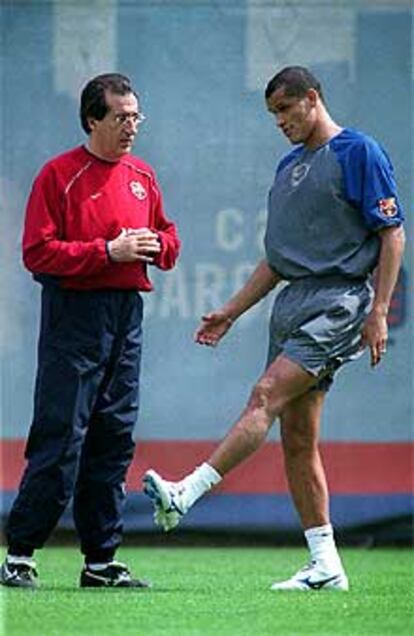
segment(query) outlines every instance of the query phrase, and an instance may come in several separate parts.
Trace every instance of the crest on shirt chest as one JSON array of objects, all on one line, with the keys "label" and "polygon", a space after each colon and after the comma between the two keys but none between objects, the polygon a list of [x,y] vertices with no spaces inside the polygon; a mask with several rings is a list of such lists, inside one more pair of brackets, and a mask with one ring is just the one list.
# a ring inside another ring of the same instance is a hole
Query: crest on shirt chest
[{"label": "crest on shirt chest", "polygon": [[291,174],[291,183],[292,187],[297,187],[306,177],[310,169],[310,165],[305,163],[299,163],[293,167]]},{"label": "crest on shirt chest", "polygon": [[138,181],[132,181],[130,182],[129,183],[129,187],[131,192],[137,199],[142,200],[146,198],[147,196],[147,192],[143,185]]}]

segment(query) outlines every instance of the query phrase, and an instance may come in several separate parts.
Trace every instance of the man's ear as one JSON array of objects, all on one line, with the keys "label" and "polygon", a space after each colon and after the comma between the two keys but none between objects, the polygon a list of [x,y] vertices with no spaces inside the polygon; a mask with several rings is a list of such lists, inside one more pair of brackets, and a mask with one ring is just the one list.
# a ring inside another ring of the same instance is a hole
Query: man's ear
[{"label": "man's ear", "polygon": [[87,118],[87,120],[90,130],[92,130],[96,127],[97,121],[95,118]]},{"label": "man's ear", "polygon": [[315,89],[311,88],[309,90],[308,88],[307,94],[306,94],[312,106],[315,106],[319,98],[318,92]]}]

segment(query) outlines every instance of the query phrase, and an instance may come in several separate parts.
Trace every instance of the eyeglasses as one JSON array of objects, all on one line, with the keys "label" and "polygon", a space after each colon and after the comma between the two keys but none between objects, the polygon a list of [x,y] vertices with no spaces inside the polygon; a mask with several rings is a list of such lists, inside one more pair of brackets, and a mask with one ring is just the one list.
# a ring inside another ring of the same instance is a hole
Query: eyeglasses
[{"label": "eyeglasses", "polygon": [[146,118],[143,113],[117,113],[114,117],[115,122],[120,125],[122,125],[129,121],[135,124],[141,124]]}]

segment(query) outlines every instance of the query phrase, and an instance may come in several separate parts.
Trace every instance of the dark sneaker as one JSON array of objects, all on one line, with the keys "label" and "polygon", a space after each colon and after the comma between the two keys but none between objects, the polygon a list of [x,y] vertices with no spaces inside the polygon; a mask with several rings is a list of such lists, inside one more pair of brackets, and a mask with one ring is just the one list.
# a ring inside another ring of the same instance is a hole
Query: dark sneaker
[{"label": "dark sneaker", "polygon": [[110,587],[133,588],[148,588],[152,585],[147,581],[132,578],[126,565],[112,560],[104,569],[96,570],[91,570],[86,564],[81,572],[80,583],[80,587]]},{"label": "dark sneaker", "polygon": [[23,561],[17,563],[13,562],[9,562],[6,558],[0,569],[0,584],[11,587],[20,588],[26,588],[33,589],[37,588],[39,584],[37,579],[38,575],[35,562],[31,560]]}]

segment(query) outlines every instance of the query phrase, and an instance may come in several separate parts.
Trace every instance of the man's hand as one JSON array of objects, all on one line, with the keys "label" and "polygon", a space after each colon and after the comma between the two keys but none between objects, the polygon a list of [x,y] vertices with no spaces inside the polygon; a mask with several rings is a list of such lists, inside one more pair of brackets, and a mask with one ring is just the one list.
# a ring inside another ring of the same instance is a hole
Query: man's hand
[{"label": "man's hand", "polygon": [[272,269],[264,258],[262,259],[239,291],[231,298],[218,310],[203,316],[201,324],[196,331],[194,335],[194,339],[197,343],[209,346],[216,346],[220,340],[232,326],[233,322],[264,297],[282,280],[281,276]]},{"label": "man's hand", "polygon": [[227,332],[233,324],[233,321],[228,314],[221,310],[219,310],[203,316],[201,324],[195,333],[194,338],[195,342],[200,344],[214,347]]},{"label": "man's hand", "polygon": [[388,328],[387,324],[386,313],[378,310],[374,308],[367,317],[362,330],[362,336],[361,347],[364,348],[368,346],[370,350],[371,360],[371,366],[374,367],[381,361],[382,355],[386,353],[386,348],[388,337]]},{"label": "man's hand", "polygon": [[134,262],[138,260],[153,264],[155,255],[161,251],[161,247],[158,235],[154,232],[147,228],[140,228],[138,229],[122,229],[118,237],[108,242],[108,250],[111,260],[115,262]]}]

